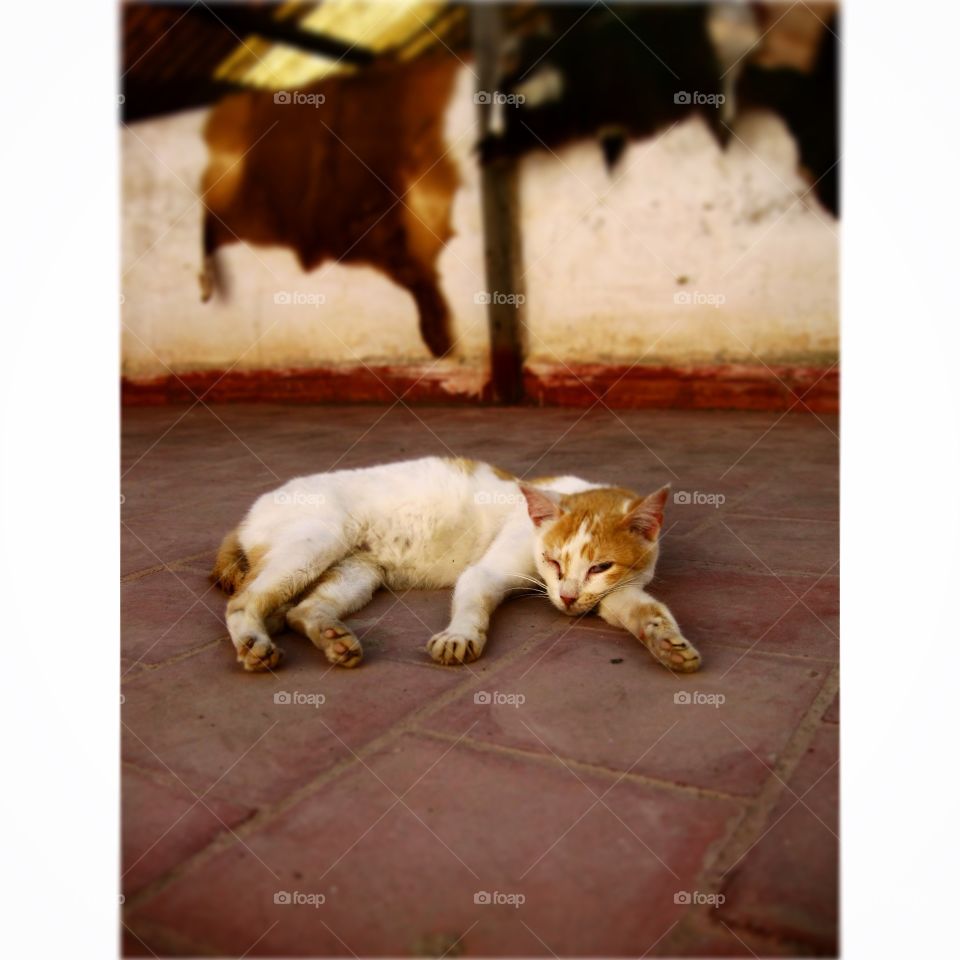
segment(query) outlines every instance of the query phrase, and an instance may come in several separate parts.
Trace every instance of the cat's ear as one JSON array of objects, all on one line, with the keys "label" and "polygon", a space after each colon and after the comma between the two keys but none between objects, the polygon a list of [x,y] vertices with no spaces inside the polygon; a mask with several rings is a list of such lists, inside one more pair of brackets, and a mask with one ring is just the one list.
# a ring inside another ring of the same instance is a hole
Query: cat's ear
[{"label": "cat's ear", "polygon": [[667,484],[654,493],[637,499],[630,507],[622,522],[626,526],[633,532],[642,536],[651,541],[656,540],[663,523],[663,512],[671,487]]},{"label": "cat's ear", "polygon": [[535,526],[539,526],[546,521],[555,519],[560,515],[559,496],[551,491],[547,491],[520,482],[520,489],[526,499],[529,515]]}]

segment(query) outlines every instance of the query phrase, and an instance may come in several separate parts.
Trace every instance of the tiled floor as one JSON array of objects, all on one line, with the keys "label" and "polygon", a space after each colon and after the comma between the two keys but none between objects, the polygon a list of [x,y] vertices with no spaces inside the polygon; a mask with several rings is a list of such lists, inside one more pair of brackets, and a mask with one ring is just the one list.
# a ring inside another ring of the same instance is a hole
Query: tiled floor
[{"label": "tiled floor", "polygon": [[[123,454],[123,829],[124,949],[128,955],[372,956],[730,956],[833,955],[837,945],[838,773],[837,439],[835,418],[801,414],[352,407],[198,406],[126,409]],[[537,598],[512,600],[498,613],[484,659],[467,667],[436,667],[423,650],[428,635],[445,624],[447,593],[381,594],[353,619],[367,656],[360,670],[331,669],[306,640],[292,635],[280,641],[288,656],[276,674],[244,674],[235,662],[222,620],[224,599],[205,579],[219,540],[257,495],[292,475],[450,451],[488,460],[517,473],[571,472],[645,490],[673,483],[660,569],[651,590],[669,604],[705,659],[701,673],[676,677],[658,666],[632,638],[592,618],[572,622]]]}]

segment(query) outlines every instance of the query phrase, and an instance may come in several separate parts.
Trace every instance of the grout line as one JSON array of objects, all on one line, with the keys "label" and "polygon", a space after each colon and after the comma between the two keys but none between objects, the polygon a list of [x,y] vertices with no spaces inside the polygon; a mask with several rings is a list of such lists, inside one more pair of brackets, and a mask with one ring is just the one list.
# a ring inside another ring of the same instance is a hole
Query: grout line
[{"label": "grout line", "polygon": [[827,664],[832,668],[839,662],[837,657],[819,656],[808,656],[800,654],[794,654],[771,650],[754,649],[750,644],[738,644],[726,641],[705,640],[700,643],[698,649],[708,651],[712,648],[716,648],[740,652],[751,651],[751,656],[770,657],[800,664]]},{"label": "grout line", "polygon": [[[237,838],[242,840],[285,812],[297,802],[337,777],[342,772],[358,765],[358,756],[362,757],[370,747],[378,748],[390,740],[387,734],[370,742],[354,755],[346,755],[309,781],[278,800],[258,808],[254,801],[239,801],[254,808],[255,813],[231,830],[220,830],[212,841],[200,850],[189,856],[163,874],[156,878],[127,900],[126,904],[129,910],[136,910],[179,878],[192,872],[220,853],[235,845]],[[213,799],[227,799],[215,793],[210,793]]]},{"label": "grout line", "polygon": [[156,564],[156,565],[120,576],[120,584],[137,581],[155,573],[162,572],[167,569],[166,564]]},{"label": "grout line", "polygon": [[742,513],[734,510],[725,512],[727,516],[736,517],[741,519],[771,521],[778,521],[788,523],[802,523],[839,524],[839,517],[825,518],[786,516],[775,514],[764,514]]},{"label": "grout line", "polygon": [[140,775],[157,785],[168,788],[172,788],[182,792],[185,788],[182,782],[163,770],[159,769],[141,766],[133,761],[120,758],[120,764],[121,770],[126,770]]},{"label": "grout line", "polygon": [[197,645],[156,663],[147,663],[141,660],[133,662],[141,668],[128,677],[125,673],[120,679],[121,683],[131,680],[143,675],[196,656],[205,651],[230,640],[229,634],[224,633],[211,640],[204,641]]},{"label": "grout line", "polygon": [[[750,937],[759,952],[753,956],[769,957],[781,956],[788,957],[798,957],[826,955],[827,944],[819,944],[819,950],[814,951],[811,941],[803,941],[781,932],[761,931],[739,922],[733,922],[716,917],[715,912],[705,915],[697,913],[682,933],[685,955],[702,955],[702,944],[708,941],[718,934],[723,935],[725,926],[736,937],[737,931]],[[682,950],[677,941],[671,944],[673,950],[678,953]],[[749,950],[751,946],[743,944]],[[834,952],[829,956],[837,956]]]},{"label": "grout line", "polygon": [[[149,883],[126,902],[129,910],[134,911],[183,876],[188,875],[216,856],[268,825],[303,799],[310,796],[345,772],[363,766],[363,761],[406,734],[416,732],[418,722],[423,718],[441,710],[479,682],[476,675],[468,674],[464,680],[409,714],[390,729],[332,765],[286,795],[257,809],[252,816],[237,826],[233,832],[221,831],[209,844]],[[554,633],[554,626],[550,625],[538,629],[527,639],[499,661],[497,668],[505,667],[524,656],[534,645]],[[232,801],[213,792],[213,798],[244,803],[242,799]]]},{"label": "grout line", "polygon": [[[165,562],[122,575],[120,579],[121,584],[141,579],[158,572],[174,570],[207,556],[216,551],[216,546],[192,555]],[[201,572],[195,568],[188,568],[195,572]]]},{"label": "grout line", "polygon": [[145,668],[143,662],[138,660],[133,660],[121,654],[119,661],[119,665],[121,672],[119,679],[121,683],[143,672]]},{"label": "grout line", "polygon": [[731,802],[741,808],[750,801],[750,797],[736,795],[708,788],[666,780],[555,755],[485,741],[472,737],[462,737],[418,726],[411,732],[417,735],[445,742],[458,742],[477,752],[490,753],[533,762],[559,769],[570,768],[617,782],[632,782],[670,793],[678,792],[701,799],[711,799]]},{"label": "grout line", "polygon": [[197,561],[211,556],[216,554],[219,544],[192,555],[168,562],[164,565],[172,570],[186,569],[203,573],[209,577],[211,571],[205,567],[193,566]]},{"label": "grout line", "polygon": [[[737,931],[782,947],[789,947],[791,952],[783,955],[796,956],[836,956],[837,944],[835,940],[825,940],[814,933],[807,939],[799,939],[796,932],[792,934],[742,921],[735,921],[725,919],[719,921],[736,935]],[[708,919],[708,926],[712,925]]]},{"label": "grout line", "polygon": [[[821,726],[823,716],[831,704],[839,688],[839,666],[835,666],[828,674],[808,709],[797,725],[790,739],[778,757],[765,783],[754,800],[748,807],[744,817],[723,846],[706,857],[697,878],[696,890],[712,893],[721,893],[727,882],[726,873],[736,865],[764,834],[771,816],[784,794],[790,793],[789,781]],[[714,909],[709,904],[690,908],[666,944],[668,954],[680,951],[683,941],[691,936],[687,928],[694,926],[698,915],[709,916]]]}]

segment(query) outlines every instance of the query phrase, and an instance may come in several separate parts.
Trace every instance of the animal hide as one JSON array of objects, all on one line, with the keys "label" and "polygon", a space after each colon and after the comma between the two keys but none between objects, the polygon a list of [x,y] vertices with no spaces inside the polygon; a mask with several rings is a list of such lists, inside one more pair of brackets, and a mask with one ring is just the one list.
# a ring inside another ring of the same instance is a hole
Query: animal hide
[{"label": "animal hide", "polygon": [[532,150],[555,149],[578,139],[597,139],[609,170],[615,168],[629,140],[645,139],[692,115],[700,115],[722,146],[728,142],[734,114],[748,108],[770,109],[781,115],[797,141],[801,162],[820,201],[836,215],[838,208],[838,162],[836,40],[837,18],[833,4],[798,5],[786,12],[777,4],[755,4],[741,12],[755,19],[748,29],[740,22],[741,33],[717,30],[725,10],[708,4],[636,5],[602,5],[586,13],[579,5],[547,7],[550,29],[523,40],[501,85],[503,95],[516,98],[502,112],[502,130],[484,139],[480,151],[485,163],[502,156],[518,157]]},{"label": "animal hide", "polygon": [[452,348],[448,306],[439,288],[436,266],[437,256],[450,236],[450,209],[459,178],[443,140],[443,120],[458,63],[453,58],[436,56],[408,62],[381,61],[354,74],[339,74],[297,91],[252,91],[226,97],[212,111],[204,133],[210,156],[203,180],[204,216],[202,294],[206,301],[223,281],[217,274],[215,253],[219,247],[240,240],[257,245],[281,245],[292,249],[307,272],[329,259],[375,266],[412,295],[418,311],[421,335],[434,356],[442,356]]}]

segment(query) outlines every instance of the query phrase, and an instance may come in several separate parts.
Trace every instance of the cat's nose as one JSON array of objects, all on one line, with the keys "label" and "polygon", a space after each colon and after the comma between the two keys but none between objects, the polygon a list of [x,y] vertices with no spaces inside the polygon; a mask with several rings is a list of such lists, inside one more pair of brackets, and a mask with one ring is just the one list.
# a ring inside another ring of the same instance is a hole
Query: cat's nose
[{"label": "cat's nose", "polygon": [[568,609],[578,598],[575,596],[570,596],[561,594],[560,599]]}]

